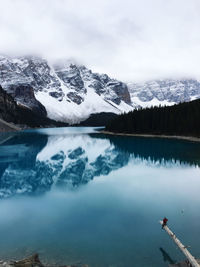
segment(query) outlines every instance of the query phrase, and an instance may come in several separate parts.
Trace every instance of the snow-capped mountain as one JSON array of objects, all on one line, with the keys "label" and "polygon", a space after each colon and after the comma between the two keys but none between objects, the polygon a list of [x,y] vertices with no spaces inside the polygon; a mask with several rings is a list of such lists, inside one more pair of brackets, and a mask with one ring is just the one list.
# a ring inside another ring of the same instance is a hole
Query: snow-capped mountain
[{"label": "snow-capped mountain", "polygon": [[177,80],[168,79],[164,80],[157,80],[141,83],[129,83],[128,88],[131,96],[131,100],[134,105],[142,107],[146,107],[162,105],[162,106],[167,105],[172,105],[177,103],[191,101],[200,98],[200,82],[196,80],[192,79],[187,79]]},{"label": "snow-capped mountain", "polygon": [[19,106],[27,108],[45,118],[46,116],[50,119],[57,121],[66,122],[70,124],[74,124],[89,120],[91,125],[91,121],[97,125],[99,119],[104,121],[104,117],[108,116],[112,117],[112,114],[118,114],[130,111],[137,107],[146,107],[158,105],[171,105],[200,98],[200,82],[194,79],[170,80],[158,80],[141,83],[130,83],[126,84],[117,80],[111,78],[105,74],[94,73],[84,66],[70,60],[64,60],[51,64],[46,60],[39,57],[31,56],[18,57],[14,58],[4,56],[0,56],[0,84],[5,91],[12,96]]},{"label": "snow-capped mountain", "polygon": [[[30,56],[13,58],[2,56],[0,58],[0,86],[15,98],[18,104],[23,105],[32,109],[34,108],[42,111],[42,104],[46,109],[48,118],[59,121],[67,122],[72,124],[77,123],[86,119],[92,114],[106,112],[118,114],[122,112],[126,112],[132,109],[129,91],[126,84],[110,78],[105,74],[100,74],[94,73],[83,65],[79,65],[71,61],[64,60],[51,65],[44,59],[37,57]],[[30,93],[33,88],[34,94]]]}]

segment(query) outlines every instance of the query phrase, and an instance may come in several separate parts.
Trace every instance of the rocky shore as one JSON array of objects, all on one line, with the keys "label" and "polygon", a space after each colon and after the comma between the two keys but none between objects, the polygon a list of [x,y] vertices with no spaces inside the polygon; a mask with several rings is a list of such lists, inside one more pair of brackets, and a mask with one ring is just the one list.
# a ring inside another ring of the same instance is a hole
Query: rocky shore
[{"label": "rocky shore", "polygon": [[8,261],[2,261],[0,259],[0,267],[90,267],[87,265],[58,265],[46,264],[42,264],[39,258],[38,254],[35,254],[27,258],[17,261],[12,260]]},{"label": "rocky shore", "polygon": [[13,124],[7,122],[1,119],[0,120],[0,132],[5,132],[18,131],[22,129],[18,127]]},{"label": "rocky shore", "polygon": [[200,138],[196,137],[188,136],[180,136],[162,135],[146,134],[134,134],[122,133],[118,133],[106,131],[100,131],[100,133],[112,135],[127,136],[139,137],[154,138],[160,138],[177,139],[189,141],[196,142],[200,142]]}]

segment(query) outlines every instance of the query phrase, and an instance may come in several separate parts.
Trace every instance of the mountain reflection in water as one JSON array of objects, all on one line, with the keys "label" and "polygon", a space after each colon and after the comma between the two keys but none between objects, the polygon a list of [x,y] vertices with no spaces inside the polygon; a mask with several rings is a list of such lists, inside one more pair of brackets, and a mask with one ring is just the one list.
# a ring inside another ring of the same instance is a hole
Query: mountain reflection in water
[{"label": "mountain reflection in water", "polygon": [[166,166],[177,164],[196,165],[200,165],[200,144],[183,141],[154,138],[148,138],[113,136],[98,134],[75,134],[71,133],[65,134],[52,134],[48,135],[48,130],[44,133],[36,132],[27,132],[19,133],[4,143],[0,145],[0,198],[4,198],[24,194],[40,194],[51,190],[53,186],[65,189],[67,188],[72,189],[87,183],[97,177],[103,175],[107,175],[113,171],[121,168],[127,165],[130,160],[146,161],[150,164],[155,164]]},{"label": "mountain reflection in water", "polygon": [[[191,166],[200,166],[200,142],[194,142],[182,140],[175,139],[161,138],[154,138],[138,137],[126,136],[104,135],[104,137],[108,139],[118,150],[126,152],[141,160],[148,160],[152,162],[159,162],[164,165],[171,162],[177,162],[181,164],[187,164]],[[98,138],[98,135],[95,136]]]},{"label": "mountain reflection in water", "polygon": [[182,255],[173,246],[170,239],[163,231],[158,222],[164,216],[168,217],[170,227],[180,238],[183,243],[191,246],[193,255],[198,257],[199,253],[200,219],[199,209],[200,203],[199,189],[200,185],[200,170],[199,166],[200,145],[196,143],[175,140],[117,136],[111,136],[95,133],[91,128],[67,128],[32,130],[18,133],[1,139],[0,152],[0,218],[0,259],[11,258],[19,259],[34,253],[39,252],[42,262],[47,262],[52,266],[55,262],[61,265],[75,265],[79,262],[94,267],[106,267],[110,266],[121,267],[128,266],[143,267],[165,266],[169,263],[182,260]]}]

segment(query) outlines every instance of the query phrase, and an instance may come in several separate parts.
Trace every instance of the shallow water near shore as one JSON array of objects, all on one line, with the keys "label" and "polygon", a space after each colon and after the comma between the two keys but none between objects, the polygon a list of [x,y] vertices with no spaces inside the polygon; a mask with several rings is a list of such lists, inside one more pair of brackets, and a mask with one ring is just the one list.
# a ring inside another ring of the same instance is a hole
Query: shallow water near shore
[{"label": "shallow water near shore", "polygon": [[169,219],[169,227],[185,245],[191,245],[190,250],[195,257],[200,258],[200,230],[199,226],[200,216],[199,208],[200,204],[200,144],[181,140],[115,136],[109,136],[95,132],[94,128],[79,127],[51,129],[33,130],[17,133],[0,145],[0,259],[23,258],[36,252],[40,253],[40,257],[43,262],[66,264],[74,264],[83,263],[93,267],[166,266],[170,263],[185,259],[167,235],[161,228],[158,221],[165,216]]}]

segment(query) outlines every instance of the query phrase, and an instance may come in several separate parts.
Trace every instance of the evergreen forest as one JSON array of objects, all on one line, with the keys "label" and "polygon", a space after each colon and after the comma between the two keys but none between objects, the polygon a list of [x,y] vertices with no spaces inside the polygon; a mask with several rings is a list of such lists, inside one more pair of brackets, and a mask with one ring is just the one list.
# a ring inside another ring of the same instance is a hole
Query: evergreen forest
[{"label": "evergreen forest", "polygon": [[126,114],[122,114],[113,119],[108,125],[107,123],[105,130],[107,131],[121,133],[146,134],[163,135],[174,135],[191,136],[200,137],[200,99],[189,102],[185,102],[171,106],[145,108],[145,109],[140,108],[130,112]]}]

